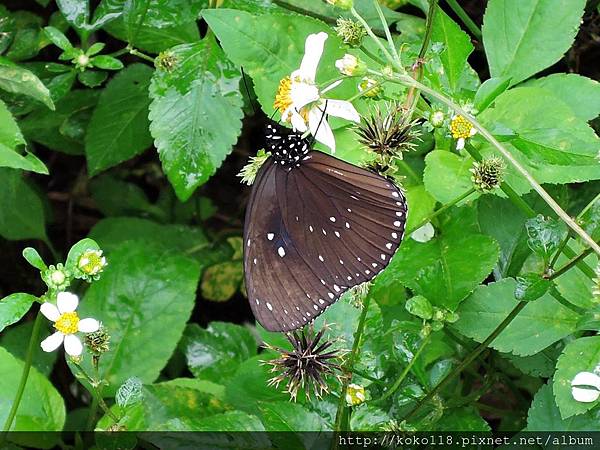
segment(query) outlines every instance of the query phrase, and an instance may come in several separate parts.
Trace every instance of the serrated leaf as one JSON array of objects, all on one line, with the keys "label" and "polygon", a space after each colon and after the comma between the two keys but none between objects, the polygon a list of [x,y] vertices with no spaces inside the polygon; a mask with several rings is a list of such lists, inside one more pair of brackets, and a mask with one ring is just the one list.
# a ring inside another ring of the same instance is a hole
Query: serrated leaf
[{"label": "serrated leaf", "polygon": [[571,417],[567,419],[563,419],[556,404],[553,393],[552,386],[548,383],[540,388],[534,398],[528,413],[526,431],[548,432],[551,431],[565,432],[574,431],[596,431],[598,422],[600,419],[600,410],[583,415]]},{"label": "serrated leaf", "polygon": [[436,237],[423,244],[412,239],[405,239],[386,271],[378,276],[382,278],[395,278],[418,294],[425,296],[433,305],[455,310],[461,301],[490,273],[497,261],[499,251],[497,243],[491,237],[480,234],[475,221],[474,211],[464,207],[440,217],[440,232]]},{"label": "serrated leaf", "polygon": [[238,69],[227,60],[223,52],[210,36],[200,42],[175,47],[169,51],[176,59],[176,65],[172,71],[156,70],[150,86],[151,103],[150,108],[151,131],[164,169],[180,200],[184,201],[190,197],[196,188],[207,181],[221,165],[225,157],[230,153],[240,131],[243,101],[238,89],[240,77]]},{"label": "serrated leaf", "polygon": [[100,86],[108,77],[108,73],[103,71],[86,70],[77,74],[77,79],[83,84],[88,87],[93,88]]},{"label": "serrated leaf", "polygon": [[[109,262],[100,279],[90,286],[80,307],[82,317],[94,317],[101,321],[111,335],[111,350],[103,355],[100,362],[100,375],[111,383],[104,391],[106,395],[114,395],[116,387],[132,376],[136,376],[146,383],[154,381],[171,356],[181,336],[194,304],[195,294],[200,268],[195,261],[185,256],[148,243],[142,244],[136,241],[124,243],[107,255]],[[83,364],[90,370],[91,361],[86,359]]]},{"label": "serrated leaf", "polygon": [[39,80],[39,78],[30,71],[15,64],[6,58],[0,57],[0,88],[8,92],[25,95],[35,99],[43,103],[51,110],[55,109],[50,93],[46,86]]},{"label": "serrated leaf", "polygon": [[482,83],[475,95],[473,102],[477,111],[481,112],[486,109],[489,105],[493,103],[496,98],[509,87],[511,78],[499,77],[497,78],[491,78]]},{"label": "serrated leaf", "polygon": [[[563,306],[548,293],[540,298],[528,304],[493,342],[489,345],[501,352],[508,352],[522,356],[532,355],[538,352],[575,331],[579,319],[579,315]],[[508,278],[501,281],[478,287],[462,304],[458,311],[459,319],[453,326],[462,334],[473,339],[478,342],[483,342],[508,315],[518,302],[514,297],[516,281]],[[533,334],[530,330],[537,330]]]},{"label": "serrated leaf", "polygon": [[56,0],[57,5],[67,22],[79,31],[86,30],[89,28],[88,22],[89,20],[89,0]]},{"label": "serrated leaf", "polygon": [[544,90],[553,97],[559,99],[566,104],[570,106],[574,114],[579,118],[586,121],[594,119],[600,115],[600,83],[587,77],[572,73],[554,74],[527,82],[527,86],[539,88]]},{"label": "serrated leaf", "polygon": [[19,321],[29,310],[32,304],[37,301],[36,297],[32,295],[23,293],[15,293],[1,299],[0,300],[0,332],[2,332],[6,327]]},{"label": "serrated leaf", "polygon": [[[443,204],[451,202],[473,188],[470,169],[473,167],[473,160],[469,157],[462,157],[450,151],[439,150],[435,150],[427,154],[425,160],[426,166],[423,175],[423,179],[426,189],[435,199]],[[459,206],[466,201],[472,201],[478,197],[479,193],[472,193],[468,198],[460,202]]]},{"label": "serrated leaf", "polygon": [[13,169],[0,168],[0,205],[0,235],[7,239],[13,240],[28,239],[37,239],[46,240],[45,221],[42,201],[37,193],[22,176],[21,172]]},{"label": "serrated leaf", "polygon": [[558,344],[555,344],[533,355],[524,357],[513,355],[509,353],[502,354],[502,356],[506,358],[523,373],[536,377],[542,377],[546,378],[551,377],[554,372],[557,359],[562,349],[562,345]]},{"label": "serrated leaf", "polygon": [[431,37],[431,41],[443,43],[444,47],[439,56],[444,68],[445,76],[447,77],[449,86],[452,92],[456,92],[458,88],[460,79],[464,75],[468,56],[473,50],[473,46],[468,35],[447,15],[438,7],[435,12],[432,26]]},{"label": "serrated leaf", "polygon": [[[571,303],[585,309],[592,308],[595,304],[593,297],[593,293],[594,281],[590,279],[588,275],[584,273],[576,266],[561,275],[554,280],[557,289],[564,298]],[[598,262],[598,258],[596,254],[592,253],[582,260],[590,267],[597,267]],[[569,258],[561,254],[558,259],[555,267],[561,267],[569,261]],[[575,243],[571,243],[570,248],[579,254],[584,248],[580,245]]]},{"label": "serrated leaf", "polygon": [[490,0],[485,13],[482,30],[485,49],[492,77],[510,77],[513,85],[556,63],[570,47],[577,33],[586,1],[582,0]]},{"label": "serrated leaf", "polygon": [[588,403],[576,401],[573,397],[572,393],[571,382],[577,373],[582,372],[594,372],[600,368],[600,336],[593,336],[580,338],[567,344],[562,354],[558,359],[553,384],[553,390],[557,405],[563,419],[567,419],[571,416],[581,414],[597,406],[600,402],[590,402]]},{"label": "serrated leaf", "polygon": [[149,132],[148,107],[150,102],[147,91],[153,71],[148,66],[141,64],[132,64],[118,74],[110,81],[100,97],[89,124],[86,136],[86,152],[89,170],[92,176],[140,153],[151,145],[152,140]]},{"label": "serrated leaf", "polygon": [[[52,433],[39,433],[43,431],[49,432],[51,431],[58,432],[62,431],[65,421],[66,414],[64,401],[61,396],[51,383],[34,368],[32,368],[11,431],[21,431],[36,432],[21,435],[19,440],[25,447],[44,448],[51,448],[59,441],[59,435]],[[0,347],[0,402],[3,406],[0,410],[0,422],[5,423],[15,396],[15,388],[19,382],[24,363],[14,357],[5,349]]]},{"label": "serrated leaf", "polygon": [[515,297],[517,300],[532,301],[537,299],[546,293],[552,285],[552,281],[546,278],[541,277],[539,274],[533,273],[528,273],[521,276],[516,277]]},{"label": "serrated leaf", "polygon": [[223,322],[211,322],[208,328],[204,329],[195,324],[188,325],[184,334],[182,345],[190,371],[198,378],[220,382],[232,376],[242,362],[256,355],[257,347],[256,341],[248,329],[241,326]]}]

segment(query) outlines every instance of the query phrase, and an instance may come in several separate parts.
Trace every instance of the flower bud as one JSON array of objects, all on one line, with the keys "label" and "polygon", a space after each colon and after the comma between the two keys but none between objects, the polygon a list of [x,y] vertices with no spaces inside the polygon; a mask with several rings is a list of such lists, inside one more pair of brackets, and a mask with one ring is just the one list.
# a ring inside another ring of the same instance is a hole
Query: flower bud
[{"label": "flower bud", "polygon": [[497,188],[501,185],[506,167],[502,159],[495,157],[490,157],[492,158],[484,159],[480,162],[475,162],[470,170],[472,174],[471,179],[476,189],[481,192],[489,192]]},{"label": "flower bud", "polygon": [[71,275],[69,271],[64,268],[63,264],[59,264],[55,265],[57,266],[51,265],[41,275],[44,282],[45,282],[49,289],[59,291],[63,291],[70,285],[70,281]]},{"label": "flower bud", "polygon": [[374,81],[372,78],[364,77],[361,81],[358,86],[359,91],[364,93],[363,96],[371,98],[376,98],[382,93],[382,89],[375,79]]},{"label": "flower bud", "polygon": [[365,389],[363,386],[355,384],[349,384],[347,388],[346,393],[345,399],[348,406],[356,406],[362,404],[366,399],[365,393]]},{"label": "flower bud", "polygon": [[90,64],[90,60],[89,56],[85,54],[82,51],[82,53],[78,55],[75,61],[76,66],[81,69],[83,69],[89,65]]},{"label": "flower bud", "polygon": [[350,10],[353,6],[353,0],[326,0],[327,2],[328,3],[341,9],[348,10]]},{"label": "flower bud", "polygon": [[337,34],[342,40],[346,44],[352,47],[359,47],[361,44],[363,39],[367,34],[364,28],[361,24],[350,19],[338,18],[337,22],[337,26],[334,28]]},{"label": "flower bud", "polygon": [[349,76],[356,76],[365,75],[367,67],[365,63],[355,56],[351,54],[345,54],[343,58],[336,61],[335,64],[336,68],[344,75]]},{"label": "flower bud", "polygon": [[77,268],[79,272],[76,276],[76,278],[80,278],[89,281],[98,279],[100,274],[106,266],[107,262],[101,250],[89,249],[82,253],[77,262]]},{"label": "flower bud", "polygon": [[155,60],[155,64],[156,68],[164,71],[169,72],[173,70],[178,62],[177,56],[168,50],[159,53]]},{"label": "flower bud", "polygon": [[438,128],[442,127],[444,123],[445,119],[445,116],[443,111],[442,111],[436,110],[438,111],[433,111],[430,116],[430,122],[433,127]]}]

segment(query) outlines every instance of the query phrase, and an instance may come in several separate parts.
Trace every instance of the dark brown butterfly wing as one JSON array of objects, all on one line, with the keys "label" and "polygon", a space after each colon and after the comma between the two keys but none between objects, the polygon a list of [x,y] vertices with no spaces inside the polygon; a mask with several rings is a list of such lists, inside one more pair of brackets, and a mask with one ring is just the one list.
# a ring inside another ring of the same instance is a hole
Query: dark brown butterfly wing
[{"label": "dark brown butterfly wing", "polygon": [[289,331],[300,327],[314,319],[351,287],[369,280],[386,267],[403,238],[407,209],[406,201],[401,191],[387,179],[323,153],[311,150],[296,167],[285,168],[269,159],[260,170],[252,194],[246,217],[244,262],[248,295],[255,317],[269,331]]}]

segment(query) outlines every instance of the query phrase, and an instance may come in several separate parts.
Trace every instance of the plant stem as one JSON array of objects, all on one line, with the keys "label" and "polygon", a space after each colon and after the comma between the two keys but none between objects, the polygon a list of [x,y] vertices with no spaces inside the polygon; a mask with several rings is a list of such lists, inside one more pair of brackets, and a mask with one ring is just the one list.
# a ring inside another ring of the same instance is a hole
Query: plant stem
[{"label": "plant stem", "polygon": [[588,248],[572,258],[560,268],[553,273],[549,276],[547,278],[551,280],[556,278],[560,276],[569,270],[574,266],[580,261],[581,261],[586,257],[592,252],[592,248]]},{"label": "plant stem", "polygon": [[337,449],[339,444],[338,435],[341,430],[342,425],[347,414],[346,400],[345,399],[347,389],[352,377],[353,368],[358,356],[359,348],[361,339],[364,329],[368,310],[371,299],[367,293],[363,306],[355,334],[354,335],[354,342],[347,363],[344,368],[345,375],[338,403],[334,428],[334,437],[332,449]]},{"label": "plant stem", "polygon": [[374,33],[370,26],[368,24],[352,6],[351,11],[352,15],[359,21],[367,33],[372,39],[382,52],[388,60],[399,72],[403,73],[405,71],[392,56]]},{"label": "plant stem", "polygon": [[401,74],[391,77],[375,71],[370,71],[390,81],[400,84],[411,86],[415,86],[420,90],[435,98],[467,119],[478,132],[501,153],[504,158],[528,181],[531,186],[559,217],[570,228],[589,246],[600,256],[600,246],[569,216],[535,179],[507,149],[484,127],[471,115],[450,99],[407,75]]},{"label": "plant stem", "polygon": [[475,188],[472,188],[460,195],[456,198],[448,203],[442,206],[438,209],[425,218],[417,225],[406,231],[405,235],[409,235],[429,222],[440,214],[453,206],[457,204],[475,192]]},{"label": "plant stem", "polygon": [[116,423],[119,421],[119,418],[115,416],[108,406],[105,402],[98,388],[98,381],[91,378],[79,363],[73,362],[73,364],[79,371],[90,385],[90,392],[96,400],[103,411]]},{"label": "plant stem", "polygon": [[387,66],[386,62],[381,59],[370,51],[363,45],[362,44],[359,48],[365,55],[376,62],[382,66]]},{"label": "plant stem", "polygon": [[386,392],[378,399],[373,401],[373,403],[378,403],[382,402],[388,398],[399,388],[406,377],[418,359],[420,355],[429,342],[431,338],[431,334],[428,334],[422,341],[419,347],[411,360],[407,365],[391,388]]},{"label": "plant stem", "polygon": [[42,314],[38,310],[34,323],[25,359],[20,381],[17,390],[16,394],[9,413],[3,428],[3,437],[0,441],[4,440],[6,434],[10,431],[25,389],[32,364],[33,356],[36,346],[38,342],[41,328],[42,318]]},{"label": "plant stem", "polygon": [[129,49],[129,53],[140,58],[150,62],[154,64],[155,60],[155,59],[141,52],[134,48],[130,47]]},{"label": "plant stem", "polygon": [[485,340],[472,351],[470,353],[464,360],[443,379],[404,416],[398,421],[400,422],[411,417],[444,386],[456,376],[460,374],[465,368],[479,356],[514,319],[527,304],[528,302],[524,301],[520,301],[508,315]]},{"label": "plant stem", "polygon": [[402,66],[400,58],[394,43],[386,20],[378,0],[373,0],[373,4],[379,16],[381,22],[390,48],[393,56],[398,65]]},{"label": "plant stem", "polygon": [[471,33],[478,41],[482,41],[482,35],[481,31],[477,25],[468,15],[456,0],[446,0],[448,5],[461,20]]}]

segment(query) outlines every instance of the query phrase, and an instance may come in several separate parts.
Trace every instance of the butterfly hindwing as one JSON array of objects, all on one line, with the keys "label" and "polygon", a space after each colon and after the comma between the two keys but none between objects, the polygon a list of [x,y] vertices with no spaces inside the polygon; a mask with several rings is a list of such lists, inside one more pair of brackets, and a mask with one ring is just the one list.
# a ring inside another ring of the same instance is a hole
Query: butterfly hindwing
[{"label": "butterfly hindwing", "polygon": [[310,151],[295,167],[284,167],[270,159],[260,170],[253,191],[246,218],[244,261],[248,294],[255,316],[266,329],[273,331],[287,331],[295,329],[314,319],[351,287],[371,279],[387,265],[401,242],[406,218],[406,203],[403,194],[393,183],[378,175],[317,151]]}]

